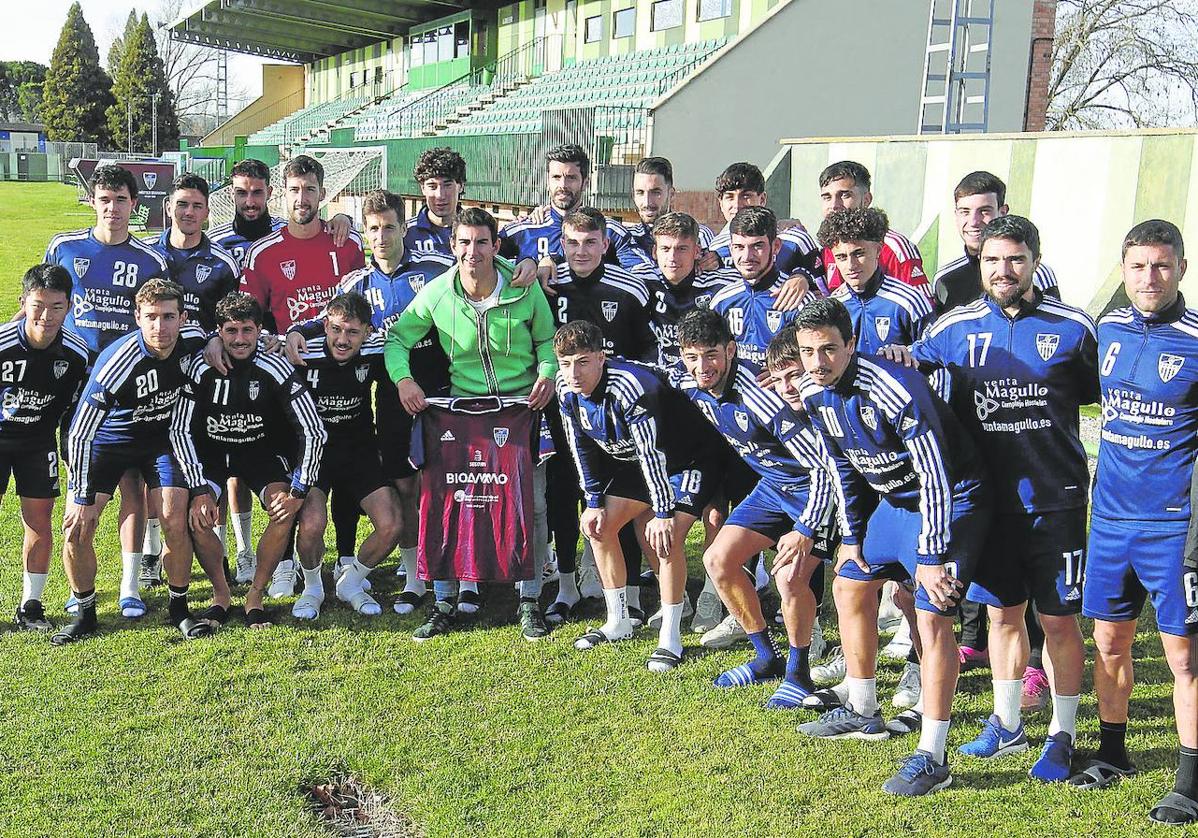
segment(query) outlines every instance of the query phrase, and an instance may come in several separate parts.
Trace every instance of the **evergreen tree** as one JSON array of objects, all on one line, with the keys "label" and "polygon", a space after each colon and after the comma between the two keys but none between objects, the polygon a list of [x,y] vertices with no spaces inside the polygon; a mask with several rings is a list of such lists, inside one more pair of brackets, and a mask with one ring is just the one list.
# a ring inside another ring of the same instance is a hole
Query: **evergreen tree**
[{"label": "evergreen tree", "polygon": [[34,122],[40,121],[42,90],[48,67],[35,62],[23,61],[0,61],[0,120]]},{"label": "evergreen tree", "polygon": [[114,78],[118,74],[125,46],[129,41],[139,22],[138,14],[136,9],[131,9],[122,33],[113,40],[108,52],[106,65],[108,74]]},{"label": "evergreen tree", "polygon": [[62,141],[87,141],[107,145],[108,137],[105,114],[112,101],[111,80],[100,65],[98,51],[92,31],[83,16],[79,2],[74,2],[71,7],[53,54],[43,87],[42,118],[45,122],[48,139]]},{"label": "evergreen tree", "polygon": [[152,115],[153,109],[151,97],[157,93],[158,151],[173,150],[178,148],[179,127],[172,94],[166,80],[164,66],[158,54],[156,43],[147,15],[143,16],[125,43],[119,69],[116,74],[112,91],[116,101],[108,110],[108,128],[116,146],[124,149],[129,145],[128,116],[132,111],[132,151],[149,152],[153,147]]}]

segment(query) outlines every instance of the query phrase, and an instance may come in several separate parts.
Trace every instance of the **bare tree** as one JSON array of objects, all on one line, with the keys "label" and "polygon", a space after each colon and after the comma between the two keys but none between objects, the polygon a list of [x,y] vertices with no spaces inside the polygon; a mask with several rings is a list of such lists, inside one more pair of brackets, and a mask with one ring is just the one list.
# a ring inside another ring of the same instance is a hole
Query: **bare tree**
[{"label": "bare tree", "polygon": [[1058,0],[1047,118],[1047,130],[1160,127],[1198,123],[1198,0]]}]

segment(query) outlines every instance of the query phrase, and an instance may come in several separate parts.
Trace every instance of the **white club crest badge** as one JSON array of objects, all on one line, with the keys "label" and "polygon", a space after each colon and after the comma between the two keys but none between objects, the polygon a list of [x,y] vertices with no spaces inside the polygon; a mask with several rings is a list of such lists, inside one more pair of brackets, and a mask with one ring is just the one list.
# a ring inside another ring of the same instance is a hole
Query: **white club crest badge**
[{"label": "white club crest badge", "polygon": [[509,438],[510,432],[509,428],[505,427],[495,427],[493,430],[493,438],[497,446],[501,448],[504,447]]},{"label": "white club crest badge", "polygon": [[259,381],[251,381],[248,386],[248,395],[251,400],[256,400],[256,399],[260,393],[260,388],[261,386]]},{"label": "white club crest badge", "polygon": [[197,284],[203,284],[210,276],[212,272],[212,268],[207,265],[197,265],[195,272],[195,276]]},{"label": "white club crest badge", "polygon": [[293,281],[296,274],[296,264],[295,260],[288,260],[280,263],[280,269],[288,281]]},{"label": "white club crest badge", "polygon": [[55,379],[60,379],[68,371],[69,365],[67,361],[63,360],[58,360],[54,362],[52,369]]},{"label": "white club crest badge", "polygon": [[609,323],[613,322],[618,312],[618,303],[614,301],[602,301],[601,306],[602,315]]},{"label": "white club crest badge", "polygon": [[1036,347],[1039,355],[1043,361],[1048,361],[1055,353],[1059,347],[1060,340],[1060,336],[1056,334],[1039,333],[1036,337]]},{"label": "white club crest badge", "polygon": [[768,326],[771,332],[777,332],[782,324],[783,313],[780,311],[769,310],[766,316]]},{"label": "white club crest badge", "polygon": [[887,339],[890,332],[891,319],[888,315],[884,317],[877,317],[875,320],[875,329],[879,339],[883,341]]},{"label": "white club crest badge", "polygon": [[708,308],[712,298],[712,294],[704,294],[696,296],[695,303],[696,308],[704,309]]},{"label": "white club crest badge", "polygon": [[745,412],[737,410],[734,414],[735,416],[735,420],[737,424],[743,432],[747,432],[748,428],[748,417]]},{"label": "white club crest badge", "polygon": [[355,375],[359,383],[365,383],[369,371],[369,367],[365,365],[359,365],[355,370]]},{"label": "white club crest badge", "polygon": [[90,259],[82,257],[75,257],[73,260],[73,267],[76,274],[81,280],[86,274],[90,265]]},{"label": "white club crest badge", "polygon": [[860,410],[860,414],[863,422],[871,431],[877,431],[877,415],[874,407],[869,405],[863,405]]},{"label": "white club crest badge", "polygon": [[157,181],[157,172],[147,171],[142,176],[146,189],[153,190]]},{"label": "white club crest badge", "polygon": [[1158,359],[1158,374],[1162,382],[1168,382],[1172,380],[1182,368],[1185,357],[1169,353],[1161,353]]},{"label": "white club crest badge", "polygon": [[409,277],[409,285],[414,293],[421,291],[425,283],[425,279],[423,275],[418,274],[414,274]]}]

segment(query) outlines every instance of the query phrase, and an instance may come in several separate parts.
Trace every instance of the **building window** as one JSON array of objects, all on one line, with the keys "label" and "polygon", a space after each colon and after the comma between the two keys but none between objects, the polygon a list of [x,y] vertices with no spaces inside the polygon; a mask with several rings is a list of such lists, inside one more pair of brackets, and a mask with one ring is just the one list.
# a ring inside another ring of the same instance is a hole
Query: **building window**
[{"label": "building window", "polygon": [[651,6],[651,31],[659,31],[679,26],[683,24],[684,0],[659,0]]},{"label": "building window", "polygon": [[455,58],[465,58],[469,56],[470,52],[470,44],[469,40],[470,26],[469,21],[461,21],[454,24]]},{"label": "building window", "polygon": [[602,40],[602,16],[597,16],[599,15],[586,18],[584,26],[584,43],[593,43]]},{"label": "building window", "polygon": [[721,18],[730,17],[732,13],[732,0],[699,0],[698,15],[698,20],[703,21]]},{"label": "building window", "polygon": [[358,86],[358,73],[354,71],[350,73],[349,80],[349,84],[350,90]]},{"label": "building window", "polygon": [[410,50],[410,67],[418,67],[424,65],[424,38],[423,34],[416,34],[411,37]]},{"label": "building window", "polygon": [[621,38],[630,37],[635,34],[635,7],[616,11],[613,15],[613,38]]}]

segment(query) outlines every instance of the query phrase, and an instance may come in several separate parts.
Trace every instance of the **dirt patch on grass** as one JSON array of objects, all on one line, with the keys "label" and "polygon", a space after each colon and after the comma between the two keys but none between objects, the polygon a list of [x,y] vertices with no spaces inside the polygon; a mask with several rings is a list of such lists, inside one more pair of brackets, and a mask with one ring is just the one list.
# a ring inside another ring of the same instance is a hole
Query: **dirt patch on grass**
[{"label": "dirt patch on grass", "polygon": [[394,807],[385,795],[366,786],[351,776],[340,776],[310,785],[305,790],[313,810],[330,834],[347,838],[420,838],[424,834],[408,816]]}]

